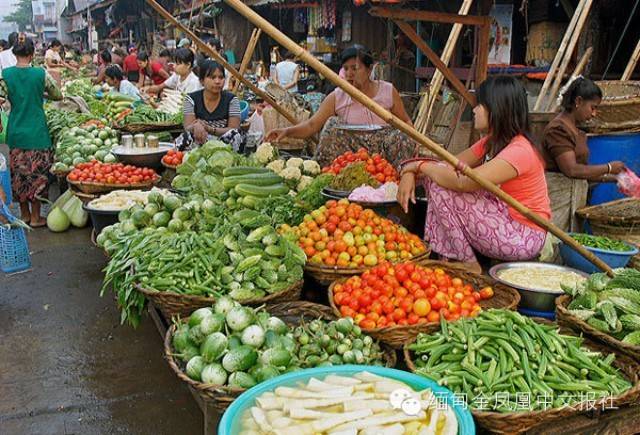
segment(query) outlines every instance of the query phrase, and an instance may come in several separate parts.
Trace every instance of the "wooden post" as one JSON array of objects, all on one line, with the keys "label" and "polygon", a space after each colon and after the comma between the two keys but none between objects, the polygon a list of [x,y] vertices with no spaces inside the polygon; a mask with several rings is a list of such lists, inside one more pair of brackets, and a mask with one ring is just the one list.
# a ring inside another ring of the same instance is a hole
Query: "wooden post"
[{"label": "wooden post", "polygon": [[505,202],[539,226],[548,230],[570,246],[599,268],[613,276],[613,271],[609,266],[581,245],[574,239],[551,222],[528,209],[505,192],[495,184],[478,175],[474,170],[465,165],[441,146],[416,130],[410,125],[394,115],[342,78],[259,15],[240,0],[225,0],[225,2],[280,44],[289,50],[325,77],[345,91],[355,100],[359,102],[387,122],[400,130],[435,154],[473,180],[484,189],[492,193]]},{"label": "wooden post", "polygon": [[476,87],[480,85],[487,78],[489,49],[490,30],[490,26],[488,23],[487,25],[479,26],[478,46],[478,58],[476,72]]},{"label": "wooden post", "polygon": [[552,98],[557,94],[562,82],[567,68],[572,56],[572,54],[579,39],[585,22],[589,14],[592,3],[593,0],[587,0],[585,5],[581,11],[580,16],[568,45],[564,58],[555,77],[553,85],[549,94],[548,102],[546,106],[548,111],[554,103]]},{"label": "wooden post", "polygon": [[[593,47],[589,47],[585,52],[581,58],[579,62],[571,76],[570,80],[572,80],[583,72],[583,71],[591,57],[593,51]],[[550,100],[552,104],[549,111],[554,112],[558,109],[559,105],[555,98],[557,96],[554,94],[550,94]]]},{"label": "wooden post", "polygon": [[639,40],[629,61],[627,65],[621,78],[622,81],[626,81],[629,80],[634,70],[637,63],[640,58],[640,40]]},{"label": "wooden post", "polygon": [[193,32],[181,23],[160,5],[154,0],[146,0],[146,2],[160,14],[164,18],[187,35],[199,49],[207,53],[235,77],[239,81],[249,88],[253,92],[260,97],[286,118],[290,122],[295,125],[301,122],[281,106],[267,93],[263,91],[246,79],[218,53],[206,44]]},{"label": "wooden post", "polygon": [[[239,72],[243,77],[245,73],[252,58],[257,44],[262,31],[261,29],[253,29],[249,42],[244,54],[239,71]],[[239,83],[235,82],[231,90],[234,93],[238,87]]]},{"label": "wooden post", "polygon": [[472,105],[475,105],[475,97],[471,95],[464,85],[446,65],[442,61],[438,56],[415,31],[412,25],[402,20],[394,20],[394,22],[409,38],[429,59],[444,75],[446,79],[450,82],[456,91],[466,100]]},{"label": "wooden post", "polygon": [[581,0],[577,7],[573,16],[566,30],[558,50],[543,84],[542,88],[535,103],[533,111],[540,111],[542,103],[556,73],[558,67],[564,56],[564,52],[569,40],[572,36],[578,20],[585,5],[588,0]]}]

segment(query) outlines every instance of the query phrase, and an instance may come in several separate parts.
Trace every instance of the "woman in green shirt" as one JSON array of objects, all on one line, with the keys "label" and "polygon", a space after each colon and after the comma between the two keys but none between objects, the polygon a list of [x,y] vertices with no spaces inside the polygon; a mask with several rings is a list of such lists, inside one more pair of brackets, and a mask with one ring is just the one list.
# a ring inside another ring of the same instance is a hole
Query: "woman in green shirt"
[{"label": "woman in green shirt", "polygon": [[22,220],[30,222],[32,227],[43,227],[46,222],[40,215],[41,204],[37,197],[47,197],[48,191],[49,170],[53,162],[53,152],[51,139],[47,125],[43,105],[43,97],[53,100],[61,100],[62,96],[54,81],[43,68],[31,66],[34,53],[34,42],[22,33],[13,49],[18,65],[3,70],[3,75],[0,81],[0,98],[8,99],[11,105],[7,131],[7,140],[10,150],[10,166],[13,196],[20,204]]}]

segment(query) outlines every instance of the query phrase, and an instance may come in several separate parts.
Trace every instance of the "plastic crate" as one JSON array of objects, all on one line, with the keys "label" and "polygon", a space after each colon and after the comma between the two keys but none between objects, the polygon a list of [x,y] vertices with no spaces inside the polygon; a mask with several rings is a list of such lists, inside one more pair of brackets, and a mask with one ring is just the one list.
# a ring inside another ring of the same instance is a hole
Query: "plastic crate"
[{"label": "plastic crate", "polygon": [[[0,269],[5,273],[14,273],[23,271],[31,268],[31,260],[25,230],[22,228],[7,228],[4,226],[0,226]],[[1,204],[0,214],[6,218],[10,223],[17,219],[12,215],[5,204]]]},{"label": "plastic crate", "polygon": [[9,169],[3,170],[0,169],[0,185],[4,191],[7,198],[7,204],[12,204],[12,198],[11,181]]}]

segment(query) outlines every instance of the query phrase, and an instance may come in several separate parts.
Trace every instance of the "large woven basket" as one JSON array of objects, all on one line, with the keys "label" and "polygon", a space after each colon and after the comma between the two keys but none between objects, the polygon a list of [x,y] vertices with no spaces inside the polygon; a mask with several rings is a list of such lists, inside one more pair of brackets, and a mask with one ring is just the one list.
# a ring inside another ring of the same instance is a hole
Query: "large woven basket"
[{"label": "large woven basket", "polygon": [[[199,308],[212,306],[215,302],[216,298],[202,296],[181,294],[168,291],[156,291],[144,288],[140,284],[136,284],[135,288],[147,298],[153,302],[167,320],[171,320],[175,316],[185,317],[190,315],[194,311]],[[262,298],[249,299],[240,301],[243,305],[256,306],[273,304],[282,302],[299,301],[302,291],[303,281],[301,280],[283,291],[268,295]]]},{"label": "large woven basket", "polygon": [[67,176],[67,181],[73,189],[87,194],[106,193],[116,190],[150,189],[160,181],[160,176],[156,176],[153,180],[138,183],[124,184],[112,184],[91,182],[71,181]]},{"label": "large woven basket", "polygon": [[598,107],[598,112],[596,118],[596,123],[620,123],[637,121],[640,117],[640,81],[599,81],[595,83],[603,90],[603,98]]},{"label": "large woven basket", "polygon": [[567,295],[561,295],[556,300],[556,315],[558,323],[569,328],[582,332],[586,335],[610,346],[628,355],[638,361],[640,361],[640,345],[631,345],[623,342],[613,337],[594,328],[586,322],[578,318],[570,313],[567,307],[571,301],[571,296]]},{"label": "large woven basket", "polygon": [[[241,394],[246,390],[242,389],[217,386],[195,381],[188,377],[184,372],[184,364],[175,360],[171,340],[176,327],[174,323],[166,332],[164,344],[165,356],[171,368],[179,378],[195,390],[204,402],[209,403],[217,410],[223,413],[230,404]],[[335,318],[329,307],[308,302],[291,302],[271,305],[268,309],[270,314],[279,317],[288,324],[295,326],[299,325],[301,319],[309,320],[313,319],[334,320]],[[395,349],[383,348],[387,367],[395,367],[397,360]],[[183,322],[189,320],[185,318]]]},{"label": "large woven basket", "polygon": [[[631,388],[621,395],[610,398],[604,398],[597,401],[590,400],[581,404],[576,404],[571,407],[555,408],[542,411],[524,412],[512,412],[506,413],[482,411],[471,409],[474,419],[481,427],[493,433],[502,433],[509,434],[525,432],[530,429],[549,423],[556,419],[570,417],[589,412],[589,409],[595,410],[604,409],[608,407],[618,407],[636,402],[640,396],[640,364],[617,349],[585,338],[583,345],[593,350],[601,352],[606,355],[612,353],[616,354],[615,366],[619,369],[632,384]],[[415,372],[416,368],[413,362],[412,354],[407,347],[415,340],[406,343],[403,348],[403,356],[406,364],[411,372]],[[561,328],[561,333],[569,335],[577,335],[570,329]],[[543,319],[536,319],[536,321],[549,324],[550,322]]]},{"label": "large woven basket", "polygon": [[[494,289],[494,295],[492,298],[480,301],[480,305],[483,309],[498,308],[514,310],[518,305],[520,301],[520,294],[516,289],[499,283],[487,276],[468,272],[456,266],[452,266],[447,263],[435,261],[429,261],[421,265],[428,267],[436,267],[441,268],[451,275],[462,279],[465,283],[469,283],[477,289],[490,286]],[[401,348],[407,341],[414,340],[419,333],[432,333],[440,329],[439,322],[400,326],[394,326],[365,330],[366,333],[376,339],[397,349]],[[336,315],[340,317],[340,312],[333,299],[333,289],[335,285],[346,281],[346,279],[342,279],[331,284],[328,291],[328,296],[331,307]]]},{"label": "large woven basket", "polygon": [[[346,268],[334,266],[325,266],[307,262],[304,268],[305,272],[321,285],[328,286],[332,283],[338,280],[361,274],[371,267]],[[427,250],[423,253],[417,256],[410,258],[409,260],[417,264],[422,264],[429,261],[429,258],[431,251],[427,245]]]}]

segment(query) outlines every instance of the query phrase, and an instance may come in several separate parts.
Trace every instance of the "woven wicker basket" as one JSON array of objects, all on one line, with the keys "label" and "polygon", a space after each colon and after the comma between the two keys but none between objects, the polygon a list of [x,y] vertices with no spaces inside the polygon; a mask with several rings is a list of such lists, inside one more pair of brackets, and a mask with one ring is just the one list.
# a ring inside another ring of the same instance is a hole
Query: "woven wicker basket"
[{"label": "woven wicker basket", "polygon": [[628,355],[638,361],[640,361],[640,345],[631,345],[623,342],[594,328],[586,322],[576,317],[569,312],[567,307],[571,300],[570,295],[561,295],[556,300],[556,315],[558,323],[569,328],[579,331],[592,338],[610,346]]},{"label": "woven wicker basket", "polygon": [[150,189],[160,181],[161,177],[156,176],[154,180],[144,182],[127,184],[113,184],[89,182],[71,181],[67,176],[67,181],[73,189],[87,194],[106,193],[116,190]]},{"label": "woven wicker basket", "polygon": [[63,171],[55,171],[52,169],[51,168],[49,172],[57,178],[66,179],[67,175],[71,172],[71,170]]},{"label": "woven wicker basket", "polygon": [[[491,286],[494,290],[494,297],[479,302],[483,309],[496,308],[500,308],[514,310],[520,301],[520,293],[515,289],[501,284],[486,276],[468,272],[458,267],[451,266],[447,263],[434,261],[424,262],[423,265],[429,267],[438,267],[443,269],[452,276],[458,277],[477,288]],[[407,341],[414,340],[419,333],[432,333],[440,329],[439,323],[425,323],[413,325],[387,327],[365,330],[366,333],[376,339],[397,349],[401,348]],[[330,304],[335,314],[339,317],[340,313],[333,299],[333,289],[336,284],[346,281],[346,279],[342,279],[331,284],[328,291],[328,296]]]},{"label": "woven wicker basket", "polygon": [[[305,272],[309,275],[321,285],[328,286],[335,281],[352,276],[361,274],[370,267],[348,268],[343,268],[335,266],[325,266],[307,262],[304,268]],[[412,261],[417,264],[422,264],[429,261],[429,258],[431,251],[427,245],[427,250],[423,253],[410,259]]]},{"label": "woven wicker basket", "polygon": [[603,99],[599,105],[596,120],[596,124],[605,123],[619,124],[627,122],[636,122],[640,117],[640,81],[599,81],[595,83],[603,90]]},{"label": "woven wicker basket", "polygon": [[[213,297],[208,297],[192,295],[180,294],[168,291],[155,291],[143,288],[140,284],[136,284],[135,288],[147,298],[152,301],[162,313],[165,318],[169,320],[176,316],[185,317],[189,316],[192,312],[199,308],[208,307],[214,304],[216,299]],[[262,298],[250,299],[241,301],[242,305],[257,306],[285,302],[296,301],[300,299],[302,289],[303,281],[299,281],[283,291],[268,295]]]},{"label": "woven wicker basket", "polygon": [[130,123],[117,128],[119,130],[134,134],[140,133],[179,130],[183,128],[182,124],[170,123]]},{"label": "woven wicker basket", "polygon": [[[199,395],[203,401],[211,404],[217,410],[223,413],[230,404],[246,390],[227,387],[216,386],[195,381],[188,377],[184,372],[184,365],[175,360],[171,341],[176,325],[172,325],[166,332],[164,344],[165,356],[171,368],[179,378],[193,388]],[[329,307],[308,302],[291,302],[269,306],[268,311],[273,315],[279,317],[288,324],[297,326],[301,319],[318,319],[331,320],[336,319]],[[397,360],[395,349],[383,348],[387,367],[395,367]],[[183,319],[184,323],[188,319]]]},{"label": "woven wicker basket", "polygon": [[[507,434],[521,433],[544,424],[548,424],[554,420],[586,413],[591,409],[606,409],[606,407],[618,407],[636,402],[640,396],[640,364],[617,349],[609,347],[586,338],[583,345],[591,349],[605,354],[616,353],[616,359],[614,363],[632,384],[631,389],[620,395],[612,398],[604,398],[597,401],[582,404],[583,406],[577,404],[572,407],[554,408],[543,411],[525,412],[513,412],[505,413],[471,410],[475,421],[483,428],[493,433],[503,433]],[[407,347],[413,342],[405,342],[403,349],[404,361],[411,372],[415,372],[416,368],[413,362],[412,354]],[[575,335],[572,330],[561,328],[561,332],[568,335]],[[536,321],[549,324],[545,319],[536,319]]]},{"label": "woven wicker basket", "polygon": [[76,190],[74,189],[76,188],[71,187],[72,190],[74,195],[78,197],[82,202],[85,205],[98,198],[101,195],[95,194],[84,193]]}]

